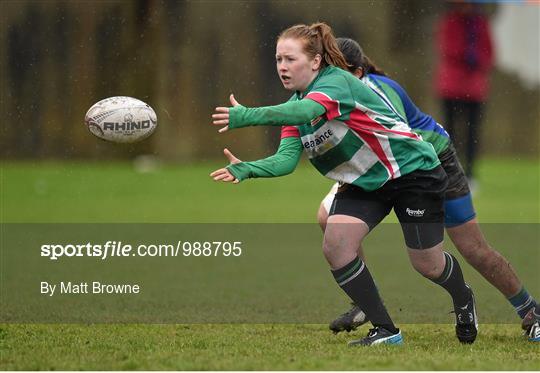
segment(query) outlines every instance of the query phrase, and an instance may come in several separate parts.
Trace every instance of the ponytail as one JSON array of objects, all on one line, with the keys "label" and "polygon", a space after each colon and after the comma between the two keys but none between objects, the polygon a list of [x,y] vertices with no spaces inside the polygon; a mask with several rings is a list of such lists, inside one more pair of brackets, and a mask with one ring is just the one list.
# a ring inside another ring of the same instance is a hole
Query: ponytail
[{"label": "ponytail", "polygon": [[322,22],[317,23],[313,24],[308,28],[315,31],[319,36],[322,44],[322,55],[324,63],[323,66],[330,65],[339,67],[345,70],[348,70],[349,66],[346,61],[345,58],[339,49],[337,44],[336,39],[330,26]]},{"label": "ponytail", "polygon": [[352,73],[354,73],[356,69],[361,68],[363,69],[364,74],[375,74],[379,75],[386,76],[383,70],[373,63],[369,57],[365,55],[362,49],[358,43],[354,40],[349,38],[337,38],[337,45],[346,60],[346,63],[349,65],[348,70]]},{"label": "ponytail", "polygon": [[331,65],[336,66],[345,70],[348,70],[350,66],[341,52],[338,47],[336,39],[330,26],[323,22],[319,22],[309,26],[301,24],[293,26],[285,30],[279,35],[278,40],[288,38],[300,39],[304,41],[304,51],[310,58],[314,58],[318,54],[322,57],[321,66],[324,67]]},{"label": "ponytail", "polygon": [[372,62],[370,58],[365,55],[364,56],[363,63],[363,67],[365,74],[374,74],[378,75],[387,76],[386,74],[382,69]]}]

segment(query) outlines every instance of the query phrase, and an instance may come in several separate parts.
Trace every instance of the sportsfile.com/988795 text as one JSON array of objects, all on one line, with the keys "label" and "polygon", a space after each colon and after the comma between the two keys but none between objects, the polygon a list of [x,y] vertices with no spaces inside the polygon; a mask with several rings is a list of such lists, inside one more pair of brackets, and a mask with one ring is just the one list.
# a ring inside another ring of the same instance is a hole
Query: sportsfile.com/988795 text
[{"label": "sportsfile.com/988795 text", "polygon": [[237,257],[242,255],[242,241],[178,241],[174,244],[141,244],[133,245],[124,243],[121,241],[108,241],[103,244],[96,244],[88,242],[84,244],[45,244],[41,245],[41,256],[54,260],[64,257],[93,257],[102,259],[102,260],[113,257],[214,257],[220,256],[227,257]]}]

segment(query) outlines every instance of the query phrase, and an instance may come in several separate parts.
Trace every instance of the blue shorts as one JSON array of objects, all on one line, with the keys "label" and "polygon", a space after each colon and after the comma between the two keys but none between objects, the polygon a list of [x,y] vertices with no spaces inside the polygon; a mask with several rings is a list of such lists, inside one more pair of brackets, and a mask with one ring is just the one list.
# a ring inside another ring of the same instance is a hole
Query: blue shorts
[{"label": "blue shorts", "polygon": [[450,200],[445,199],[444,203],[445,211],[445,227],[450,228],[463,224],[475,218],[476,214],[472,202],[471,194],[469,192],[467,195]]}]

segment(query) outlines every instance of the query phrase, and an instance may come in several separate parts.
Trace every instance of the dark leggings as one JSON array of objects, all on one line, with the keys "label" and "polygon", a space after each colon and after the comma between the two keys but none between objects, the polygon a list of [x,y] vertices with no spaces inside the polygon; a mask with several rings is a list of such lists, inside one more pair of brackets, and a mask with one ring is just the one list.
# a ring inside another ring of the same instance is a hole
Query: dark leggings
[{"label": "dark leggings", "polygon": [[467,177],[470,178],[473,176],[473,169],[479,145],[479,133],[482,115],[483,103],[475,101],[456,100],[450,99],[444,99],[442,102],[445,119],[444,124],[447,131],[455,144],[462,148],[464,140],[463,138],[459,139],[455,138],[454,134],[454,130],[456,122],[461,116],[465,121],[467,130],[467,134],[465,152],[465,172]]}]

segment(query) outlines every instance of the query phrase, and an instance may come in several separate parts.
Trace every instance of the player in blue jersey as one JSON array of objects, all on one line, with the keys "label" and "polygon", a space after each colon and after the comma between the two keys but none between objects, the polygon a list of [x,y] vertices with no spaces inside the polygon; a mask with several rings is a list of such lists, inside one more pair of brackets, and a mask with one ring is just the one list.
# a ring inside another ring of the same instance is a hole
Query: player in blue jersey
[{"label": "player in blue jersey", "polygon": [[[447,232],[455,246],[463,256],[482,276],[502,293],[514,307],[522,320],[522,327],[526,332],[530,341],[540,341],[540,308],[535,300],[525,289],[507,260],[499,253],[491,248],[481,232],[473,205],[467,179],[448,134],[432,117],[419,110],[398,83],[385,76],[384,72],[375,66],[363,52],[360,46],[354,40],[346,38],[338,38],[338,45],[350,66],[350,71],[365,81],[382,96],[398,95],[403,105],[403,110],[410,127],[433,145],[447,174],[449,181],[445,196],[445,224]],[[332,322],[329,327],[335,332],[354,330],[367,321],[365,315],[357,306],[353,305],[351,309]],[[319,223],[324,231],[329,210],[338,187],[334,186],[331,191],[322,201],[318,214]],[[364,254],[360,248],[360,258]]]}]

